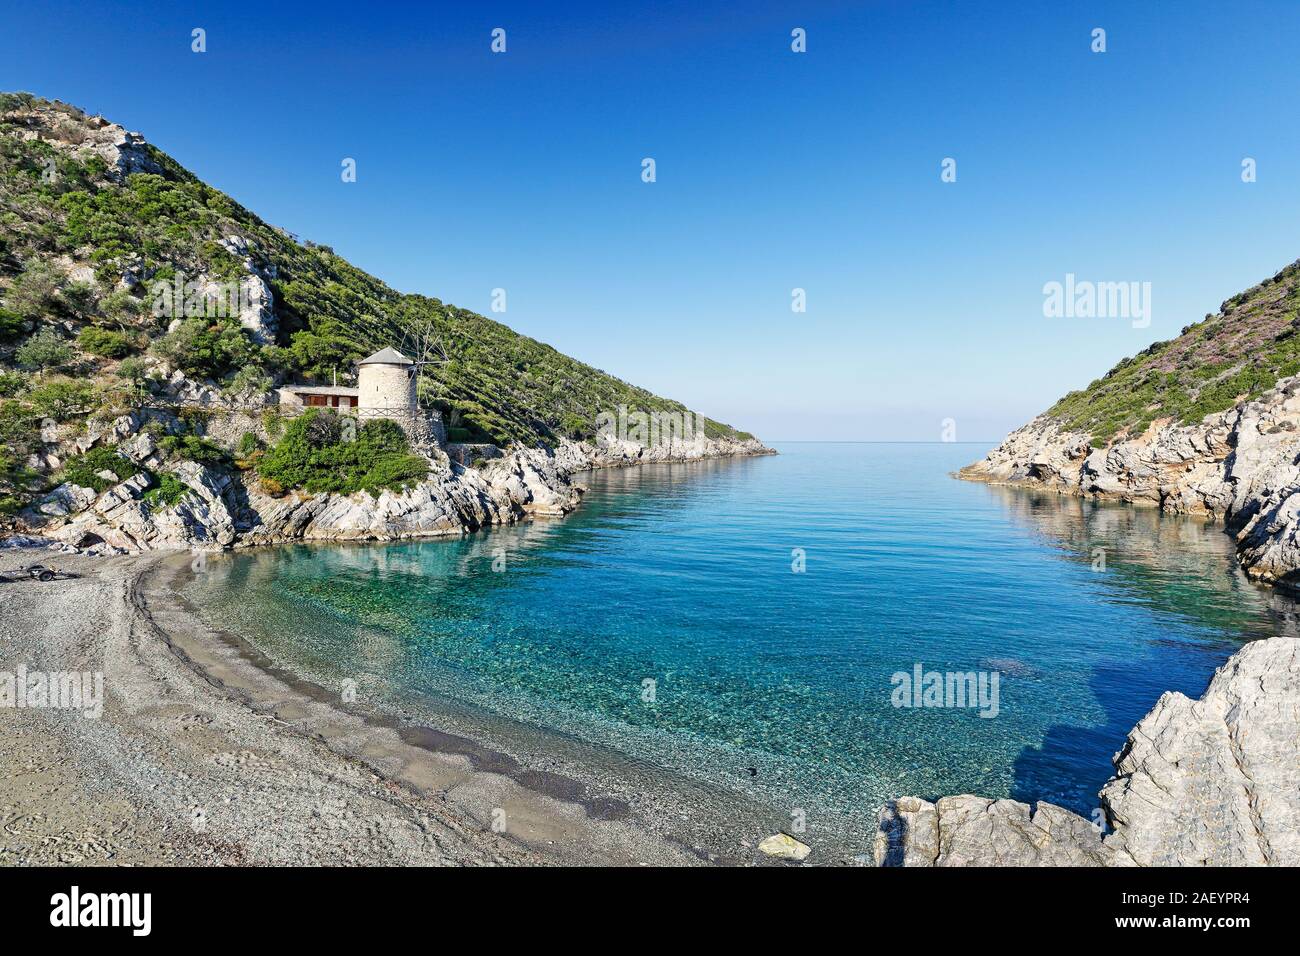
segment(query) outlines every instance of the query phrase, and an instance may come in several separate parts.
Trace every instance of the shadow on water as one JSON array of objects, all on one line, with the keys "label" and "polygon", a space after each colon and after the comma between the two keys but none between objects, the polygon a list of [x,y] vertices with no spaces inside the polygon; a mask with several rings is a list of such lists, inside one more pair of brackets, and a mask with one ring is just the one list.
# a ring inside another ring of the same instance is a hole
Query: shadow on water
[{"label": "shadow on water", "polygon": [[[1049,727],[1038,745],[1026,745],[1015,760],[1011,798],[1031,803],[1042,799],[1085,814],[1098,804],[1096,793],[1113,772],[1112,760],[1134,725],[1149,711],[1164,692],[1174,690],[1195,698],[1203,692],[1215,669],[1244,642],[1279,635],[1300,636],[1300,607],[1288,595],[1251,583],[1237,562],[1232,541],[1219,524],[1163,514],[1154,508],[1084,500],[1006,487],[988,487],[1004,506],[1009,518],[1058,551],[1063,559],[1096,569],[1097,598],[1102,602],[1137,603],[1196,624],[1198,637],[1176,639],[1182,662],[1177,666],[1135,667],[1130,663],[1101,662],[1093,666],[1088,685],[1103,714],[1102,722],[1088,725],[1059,724]],[[1154,656],[1169,650],[1167,638],[1134,633],[1131,638],[1146,645]],[[1062,781],[1077,779],[1080,760],[1094,767],[1089,784],[1063,788]]]},{"label": "shadow on water", "polygon": [[[1149,703],[1139,702],[1139,695],[1115,693],[1120,688],[1132,688],[1132,676],[1126,667],[1108,666],[1095,667],[1090,686],[1104,712],[1103,723],[1090,726],[1056,724],[1047,730],[1039,746],[1026,745],[1016,758],[1013,767],[1014,779],[1010,798],[1032,804],[1042,799],[1084,813],[1097,805],[1096,793],[1111,773],[1109,758],[1103,756],[1118,751],[1130,730],[1149,709]],[[1077,775],[1080,754],[1097,755],[1097,776],[1094,783],[1070,789],[1062,789],[1062,783]]]}]

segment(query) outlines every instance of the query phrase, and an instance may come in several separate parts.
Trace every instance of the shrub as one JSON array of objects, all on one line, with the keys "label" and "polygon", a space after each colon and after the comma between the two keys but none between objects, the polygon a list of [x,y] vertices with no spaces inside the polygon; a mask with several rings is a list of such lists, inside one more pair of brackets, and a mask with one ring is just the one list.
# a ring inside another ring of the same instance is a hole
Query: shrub
[{"label": "shrub", "polygon": [[251,362],[256,348],[235,319],[219,319],[191,318],[183,321],[179,327],[154,343],[153,352],[187,374],[214,379]]},{"label": "shrub", "polygon": [[106,321],[116,325],[129,325],[140,315],[142,303],[137,299],[126,289],[118,289],[111,293],[99,302],[99,308]]},{"label": "shrub", "polygon": [[0,309],[0,342],[15,339],[21,333],[24,321],[23,317],[17,313],[6,309]]},{"label": "shrub", "polygon": [[[128,460],[109,447],[100,446],[89,450],[83,454],[69,459],[65,464],[59,476],[60,480],[102,492],[137,473],[139,469]],[[104,471],[112,473],[116,479],[112,481],[102,477],[99,473]]]},{"label": "shrub", "polygon": [[273,384],[271,379],[260,365],[248,365],[238,371],[231,380],[221,389],[227,396],[239,396],[264,393],[270,390]]},{"label": "shrub", "polygon": [[112,359],[123,358],[136,348],[134,339],[125,333],[91,326],[84,329],[78,337],[78,343],[85,351],[100,357]]},{"label": "shrub", "polygon": [[29,109],[36,103],[37,99],[34,95],[28,92],[17,92],[13,93],[0,93],[0,113],[5,113],[14,110]]},{"label": "shrub", "polygon": [[273,440],[277,439],[283,434],[284,426],[284,420],[279,411],[273,407],[269,407],[262,412],[262,424],[269,438]]},{"label": "shrub", "polygon": [[191,489],[171,473],[163,473],[158,480],[158,485],[146,491],[142,498],[145,502],[154,507],[171,507],[178,503]]},{"label": "shrub", "polygon": [[8,398],[17,395],[26,385],[26,378],[22,375],[18,373],[12,373],[0,371],[0,398]]},{"label": "shrub", "polygon": [[71,362],[73,358],[73,350],[49,329],[43,329],[16,350],[15,359],[20,366],[43,372],[48,369],[61,367]]},{"label": "shrub", "polygon": [[34,441],[38,441],[40,436],[40,416],[24,403],[16,400],[0,401],[0,448],[7,448],[11,449],[22,448]]},{"label": "shrub", "polygon": [[27,455],[36,449],[40,440],[39,417],[22,403],[15,400],[0,401],[0,501],[4,502],[0,509],[7,513],[11,513],[21,507],[28,495],[28,490],[39,477],[25,465]]},{"label": "shrub", "polygon": [[165,435],[158,442],[159,446],[171,456],[184,460],[194,461],[207,466],[223,467],[230,463],[230,455],[207,438],[192,434]]},{"label": "shrub", "polygon": [[95,313],[98,307],[97,291],[94,284],[85,282],[71,282],[62,289],[61,295],[63,311],[82,319]]},{"label": "shrub", "polygon": [[573,413],[566,413],[561,420],[560,427],[561,432],[568,437],[576,439],[587,437],[593,434],[593,427],[589,421],[580,415]]},{"label": "shrub", "polygon": [[96,406],[95,386],[91,381],[83,379],[60,378],[50,380],[28,391],[24,398],[38,414],[62,422],[78,415],[86,414]]},{"label": "shrub", "polygon": [[376,496],[383,490],[405,488],[424,479],[428,472],[428,462],[411,452],[405,433],[395,422],[383,419],[369,421],[355,431],[355,440],[348,440],[354,425],[350,420],[345,426],[334,413],[312,408],[289,423],[281,440],[261,458],[257,465],[258,474],[266,487],[301,488],[310,493],[332,492],[346,494],[364,490]]},{"label": "shrub", "polygon": [[53,310],[57,303],[58,292],[62,277],[53,267],[44,263],[34,262],[29,264],[16,279],[6,295],[6,307],[24,318],[38,318]]},{"label": "shrub", "polygon": [[137,357],[123,359],[116,371],[117,376],[138,386],[148,377],[149,367],[145,360]]}]

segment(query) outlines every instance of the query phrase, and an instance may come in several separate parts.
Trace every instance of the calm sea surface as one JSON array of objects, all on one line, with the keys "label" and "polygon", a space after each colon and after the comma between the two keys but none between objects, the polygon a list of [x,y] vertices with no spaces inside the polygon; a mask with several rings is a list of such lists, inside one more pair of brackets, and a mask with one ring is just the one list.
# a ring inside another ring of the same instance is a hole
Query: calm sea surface
[{"label": "calm sea surface", "polygon": [[[604,755],[610,775],[586,775],[624,797],[660,788],[648,812],[672,815],[674,794],[694,806],[716,804],[713,832],[726,831],[731,798],[769,810],[768,826],[803,813],[808,831],[848,850],[866,848],[877,805],[889,796],[963,793],[1047,800],[1087,813],[1129,728],[1169,689],[1199,696],[1212,673],[1241,643],[1291,628],[1292,605],[1246,582],[1219,527],[1142,510],[954,481],[949,472],[981,456],[983,446],[955,444],[787,444],[777,457],[626,469],[579,476],[590,489],[576,514],[457,539],[399,544],[272,548],[212,561],[186,592],[210,621],[243,637],[278,664],[328,687],[355,679],[359,699],[408,719],[436,721],[452,713],[538,736],[525,761],[559,767],[580,746]],[[986,718],[975,708],[898,708],[891,701],[894,674],[922,670],[999,673],[997,716]]]}]

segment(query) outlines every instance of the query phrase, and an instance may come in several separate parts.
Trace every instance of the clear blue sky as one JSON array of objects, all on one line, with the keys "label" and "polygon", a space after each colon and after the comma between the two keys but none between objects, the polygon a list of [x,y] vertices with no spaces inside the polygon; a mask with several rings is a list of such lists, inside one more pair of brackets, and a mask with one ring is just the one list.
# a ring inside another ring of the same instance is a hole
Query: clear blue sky
[{"label": "clear blue sky", "polygon": [[[273,224],[332,247],[393,285],[489,314],[492,288],[508,290],[507,324],[585,361],[770,439],[938,439],[941,419],[955,418],[959,440],[993,440],[1151,341],[1167,337],[1300,255],[1299,3],[1291,2],[1117,2],[576,3],[557,13],[538,3],[137,3],[49,2],[7,5],[0,42],[0,86],[72,102],[133,128]],[[1071,273],[1096,281],[1151,281],[1153,322],[1141,330],[1122,319],[1044,319],[1042,285]],[[492,28],[507,29],[507,53],[489,52]],[[791,288],[807,289],[808,312],[791,313]],[[792,28],[806,28],[808,53],[790,52]],[[357,159],[358,182],[340,182],[342,158]],[[1107,29],[1107,53],[1090,52],[1092,28]],[[957,159],[957,183],[940,182],[942,158]],[[192,28],[207,30],[208,53],[191,53]],[[1258,182],[1241,183],[1241,160],[1257,159]],[[656,158],[658,182],[641,182],[641,159]]]}]

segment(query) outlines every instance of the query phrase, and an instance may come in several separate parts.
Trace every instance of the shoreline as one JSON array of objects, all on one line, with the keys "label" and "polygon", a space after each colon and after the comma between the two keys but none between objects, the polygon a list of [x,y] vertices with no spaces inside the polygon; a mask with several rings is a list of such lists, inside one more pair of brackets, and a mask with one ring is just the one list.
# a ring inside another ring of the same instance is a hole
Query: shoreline
[{"label": "shoreline", "polygon": [[[758,841],[781,830],[781,820],[754,804],[751,825],[716,829],[676,811],[705,803],[716,817],[742,805],[731,789],[655,770],[671,802],[624,800],[603,776],[612,757],[599,746],[501,718],[529,735],[530,750],[500,744],[500,734],[480,734],[458,722],[342,701],[340,693],[279,667],[238,635],[209,627],[187,593],[191,554],[169,552],[107,559],[71,555],[66,564],[82,577],[58,585],[24,581],[3,585],[6,608],[0,627],[9,662],[49,668],[102,668],[107,680],[103,720],[86,720],[65,712],[10,712],[18,727],[0,743],[0,763],[16,769],[0,781],[0,864],[92,862],[137,864],[380,865],[782,865],[754,849]],[[978,814],[992,807],[1018,821],[1023,803],[947,797],[933,806]],[[811,865],[858,864],[873,849],[868,842],[858,854],[814,838]],[[900,796],[887,805],[888,812],[927,812],[930,805]],[[33,559],[32,552],[0,552],[0,571]],[[191,825],[196,809],[205,815],[201,831]],[[1073,813],[1059,818],[1076,828]]]},{"label": "shoreline", "polygon": [[956,472],[959,479],[1045,490],[1073,497],[1152,505],[1162,511],[1217,522],[1234,541],[1238,561],[1250,578],[1291,594],[1300,589],[1300,523],[1296,519],[1300,493],[1293,435],[1300,416],[1300,375],[1282,379],[1256,399],[1243,400],[1222,412],[1209,414],[1197,423],[1183,424],[1172,418],[1154,419],[1141,434],[1120,433],[1104,445],[1094,446],[1091,435],[1066,428],[1063,422],[1044,413],[1011,433],[987,454]]},{"label": "shoreline", "polygon": [[1169,510],[1162,502],[1121,492],[1098,490],[1084,490],[1076,486],[1027,478],[1007,478],[997,477],[979,470],[982,460],[951,473],[953,479],[1024,492],[1054,495],[1058,497],[1113,506],[1129,506],[1171,516],[1200,521],[1207,525],[1217,526],[1219,532],[1229,538],[1233,546],[1233,559],[1251,582],[1287,597],[1300,600],[1300,567],[1291,567],[1292,558],[1283,568],[1261,568],[1245,538],[1245,531],[1233,527],[1232,515],[1208,510]]},{"label": "shoreline", "polygon": [[[498,795],[507,820],[507,835],[558,863],[674,864],[705,862],[735,865],[744,862],[739,856],[707,849],[685,831],[653,823],[623,798],[593,791],[595,773],[571,772],[575,766],[590,771],[602,771],[625,759],[593,744],[497,717],[491,731],[480,721],[443,711],[433,722],[424,714],[412,718],[365,703],[344,704],[339,693],[277,665],[238,634],[208,626],[179,585],[189,566],[188,555],[163,559],[141,576],[142,593],[155,625],[159,617],[182,622],[179,639],[163,638],[187,665],[256,712],[269,713],[299,733],[318,739],[340,755],[361,760],[379,774],[421,797],[446,796],[450,779],[454,790],[476,775],[507,778],[519,790],[504,801],[498,785],[486,779],[484,788]],[[620,848],[601,850],[612,839],[587,830],[605,823],[618,824],[632,832],[612,837],[619,846],[635,841],[642,849],[624,859]],[[471,814],[489,827],[495,806],[462,794],[455,801],[465,803]],[[508,822],[517,812],[508,804],[525,805],[526,829],[511,832]],[[700,785],[665,772],[675,791],[700,791]],[[495,738],[502,737],[527,737],[532,747],[497,747]],[[445,764],[468,762],[468,768],[449,769]],[[539,759],[520,760],[521,749]],[[530,764],[556,765],[559,772]],[[563,818],[562,822],[547,822],[549,816]]]},{"label": "shoreline", "polygon": [[[729,461],[779,454],[759,442],[701,439],[693,444],[646,447],[617,441],[600,447],[569,441],[553,449],[516,449],[474,468],[442,456],[422,482],[401,489],[347,494],[291,492],[270,496],[258,481],[249,483],[243,474],[184,461],[170,472],[187,490],[174,505],[156,509],[142,498],[151,479],[145,470],[99,493],[70,483],[60,485],[21,513],[11,532],[51,539],[81,552],[115,555],[188,550],[219,551],[298,542],[399,541],[461,536],[489,527],[511,525],[533,515],[561,517],[579,508],[583,489],[572,481],[576,474],[620,467]],[[114,423],[114,434],[131,435],[142,425],[138,417],[125,416]]]},{"label": "shoreline", "polygon": [[[213,631],[197,618],[171,586],[189,567],[190,555],[170,553],[96,560],[78,556],[63,564],[81,576],[65,584],[80,595],[35,582],[4,585],[16,612],[46,619],[29,646],[10,649],[48,667],[72,666],[67,654],[43,661],[34,644],[60,647],[105,674],[104,712],[98,721],[59,711],[16,711],[22,724],[0,747],[5,763],[20,770],[0,783],[0,804],[9,820],[96,833],[76,857],[63,856],[47,836],[0,835],[0,864],[82,863],[180,865],[242,864],[267,865],[761,865],[774,863],[752,848],[703,846],[680,821],[649,821],[622,801],[597,794],[575,777],[529,765],[453,731],[404,722],[353,705],[300,677],[278,670],[236,636]],[[8,613],[0,625],[18,635],[17,615]],[[129,846],[112,838],[141,827]],[[20,769],[39,765],[42,771],[33,780]]]}]

